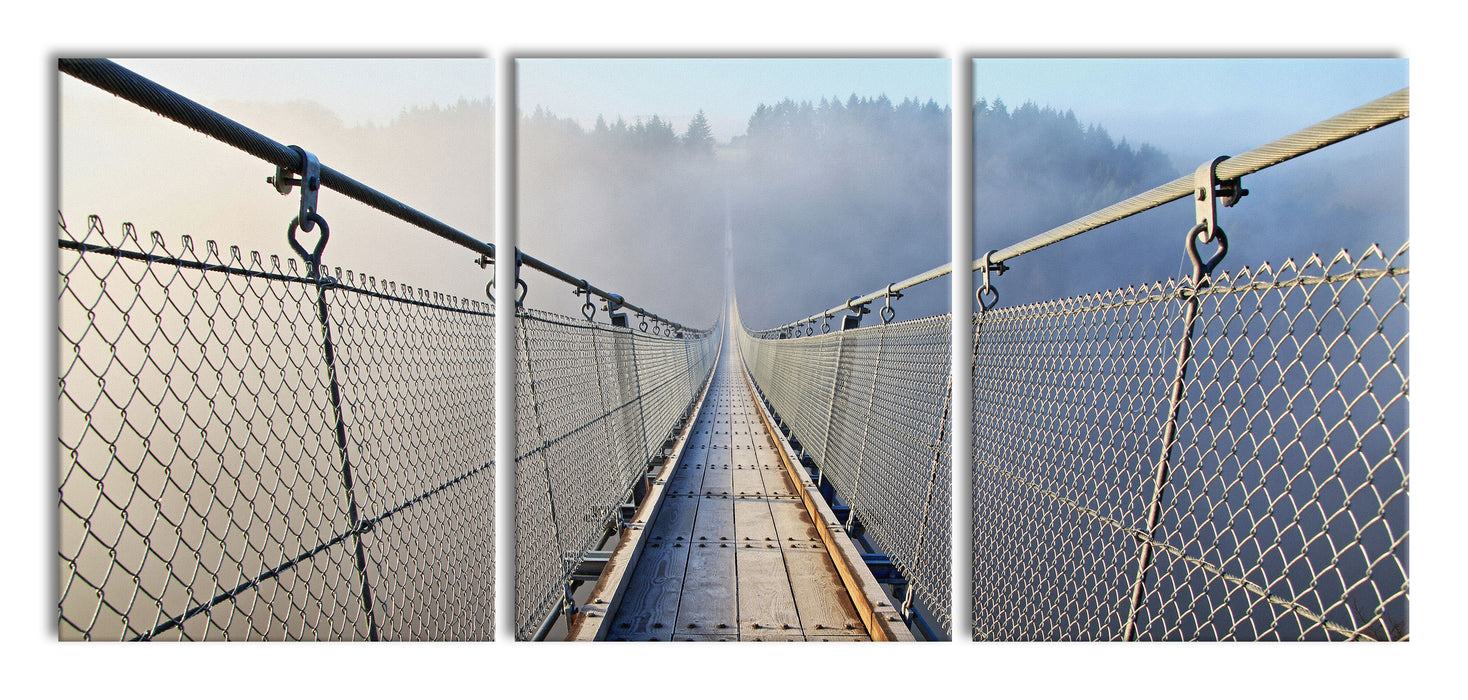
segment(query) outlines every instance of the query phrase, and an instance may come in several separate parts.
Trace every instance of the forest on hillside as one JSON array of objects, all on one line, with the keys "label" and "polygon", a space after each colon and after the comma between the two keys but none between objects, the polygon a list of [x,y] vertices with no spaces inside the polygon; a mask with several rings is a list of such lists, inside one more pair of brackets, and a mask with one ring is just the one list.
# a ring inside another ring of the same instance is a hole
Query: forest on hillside
[{"label": "forest on hillside", "polygon": [[975,229],[985,239],[1010,242],[1033,235],[1124,199],[1178,176],[1167,155],[1146,143],[1135,147],[1123,140],[1114,143],[1104,127],[1095,124],[1083,125],[1072,111],[1039,106],[1029,101],[1010,111],[1000,98],[991,103],[981,98],[974,103],[974,207]]},{"label": "forest on hillside", "polygon": [[[737,290],[747,324],[770,327],[841,304],[845,299],[949,262],[950,108],[931,102],[855,96],[807,101],[785,99],[756,107],[744,132],[723,143],[715,141],[702,112],[683,126],[655,116],[632,121],[604,116],[587,126],[537,107],[523,115],[519,124],[517,212],[521,246],[563,267],[695,324],[710,322],[718,313],[726,200],[729,204]],[[1180,174],[1168,154],[1150,145],[1113,139],[1104,126],[1086,122],[1072,111],[1028,102],[1012,108],[999,99],[978,99],[973,108],[973,220],[975,254],[1009,245],[1176,178]],[[1176,203],[1025,257],[1004,281],[1006,304],[1161,280],[1179,274],[1191,209]],[[1232,256],[1257,258],[1280,251],[1280,240],[1315,243],[1320,220],[1340,232],[1351,218],[1390,221],[1394,210],[1364,214],[1336,194],[1266,200],[1256,196],[1228,214],[1231,222],[1266,232],[1240,241]],[[924,284],[897,305],[900,319],[948,312],[947,285]],[[1284,182],[1292,193],[1330,187],[1330,182]]]},{"label": "forest on hillside", "polygon": [[[786,99],[754,109],[745,132],[723,144],[715,143],[701,112],[681,129],[658,116],[631,121],[603,116],[588,128],[538,107],[522,115],[518,131],[517,216],[521,247],[575,274],[602,280],[610,288],[695,325],[713,321],[720,304],[726,200],[732,232],[736,283],[745,322],[758,327],[776,325],[838,304],[848,298],[948,261],[950,109],[937,103],[852,96],[845,100],[828,98],[813,102]],[[946,312],[946,303],[909,304],[905,318]]]}]

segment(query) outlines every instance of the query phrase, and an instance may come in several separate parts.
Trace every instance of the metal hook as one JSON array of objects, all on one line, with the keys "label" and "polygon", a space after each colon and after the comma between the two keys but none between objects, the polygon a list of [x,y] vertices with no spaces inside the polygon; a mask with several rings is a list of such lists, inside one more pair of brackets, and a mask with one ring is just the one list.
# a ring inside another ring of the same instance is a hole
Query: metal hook
[{"label": "metal hook", "polygon": [[1187,252],[1194,267],[1193,281],[1195,289],[1201,289],[1206,286],[1204,277],[1211,274],[1214,269],[1226,256],[1228,249],[1228,239],[1222,227],[1213,227],[1213,237],[1220,246],[1205,264],[1202,259],[1197,247],[1199,241],[1206,243],[1205,236],[1208,227],[1206,222],[1199,222],[1189,233],[1187,239]]},{"label": "metal hook", "polygon": [[899,299],[903,296],[901,292],[893,290],[893,282],[886,286],[885,304],[880,313],[883,325],[889,324],[895,317],[895,309],[892,308],[891,303],[893,299]]},{"label": "metal hook", "polygon": [[[291,221],[288,231],[288,241],[290,245],[303,259],[307,263],[310,277],[318,277],[321,256],[329,237],[329,228],[325,219],[313,212],[307,216],[307,221],[311,226],[301,226],[301,218],[296,218]],[[319,225],[321,229],[319,237],[313,251],[308,253],[302,245],[296,240],[296,231],[298,226],[307,231],[311,230],[315,225]]]},{"label": "metal hook", "polygon": [[523,256],[520,250],[516,247],[515,252],[515,271],[516,286],[520,291],[516,301],[516,309],[522,308],[524,300],[528,294],[528,285],[520,274],[520,269],[523,262]]},{"label": "metal hook", "polygon": [[[987,311],[993,308],[997,304],[998,296],[997,289],[989,286],[985,286],[976,290],[976,299],[982,311]],[[986,292],[989,297],[988,301],[985,301]]]},{"label": "metal hook", "polygon": [[581,308],[581,312],[587,321],[593,321],[596,309],[594,304],[591,300],[592,295],[589,284],[585,279],[581,279],[581,288],[573,290],[573,295],[578,296],[585,295],[586,299]]}]

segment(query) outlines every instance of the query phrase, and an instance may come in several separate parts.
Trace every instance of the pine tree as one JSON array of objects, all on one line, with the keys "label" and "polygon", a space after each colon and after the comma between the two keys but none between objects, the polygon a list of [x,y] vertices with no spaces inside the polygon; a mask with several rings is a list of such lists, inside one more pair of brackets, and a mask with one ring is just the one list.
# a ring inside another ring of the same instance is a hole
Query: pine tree
[{"label": "pine tree", "polygon": [[683,138],[685,148],[691,152],[697,154],[712,155],[714,144],[711,128],[703,111],[699,110],[695,116],[690,122]]}]

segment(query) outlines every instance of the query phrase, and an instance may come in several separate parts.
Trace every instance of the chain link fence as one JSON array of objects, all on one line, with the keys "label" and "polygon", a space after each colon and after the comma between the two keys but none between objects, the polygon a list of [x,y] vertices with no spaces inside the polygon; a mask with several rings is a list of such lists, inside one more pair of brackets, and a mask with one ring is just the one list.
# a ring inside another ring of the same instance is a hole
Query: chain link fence
[{"label": "chain link fence", "polygon": [[975,314],[974,327],[974,638],[983,640],[1188,639],[1408,639],[1408,247],[1388,256],[1381,249],[1215,274],[1203,284],[1172,281]]},{"label": "chain link fence", "polygon": [[94,216],[79,235],[60,222],[58,303],[59,489],[59,624],[61,639],[318,640],[369,639],[490,639],[493,633],[493,393],[494,307],[335,269],[330,276],[297,270],[296,261],[184,239],[171,251],[157,232],[142,238],[129,223],[111,235]]},{"label": "chain link fence", "polygon": [[518,313],[516,427],[516,623],[518,640],[534,639],[540,627],[569,599],[573,572],[619,521],[621,505],[630,501],[636,483],[646,475],[650,465],[660,464],[667,444],[704,386],[714,366],[719,342],[718,331],[696,331],[655,324],[651,332],[523,309]]},{"label": "chain link fence", "polygon": [[891,559],[944,630],[951,633],[951,459],[948,428],[951,391],[949,315],[840,331],[783,338],[758,338],[746,331],[739,336],[745,363],[759,389],[793,437],[850,506],[851,513],[872,540]]}]

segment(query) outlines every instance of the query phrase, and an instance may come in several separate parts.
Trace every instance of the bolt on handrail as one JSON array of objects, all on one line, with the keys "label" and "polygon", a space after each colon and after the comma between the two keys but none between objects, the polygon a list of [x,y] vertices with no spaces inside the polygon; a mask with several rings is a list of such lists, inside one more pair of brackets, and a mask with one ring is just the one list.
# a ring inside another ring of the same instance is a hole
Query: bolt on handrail
[{"label": "bolt on handrail", "polygon": [[[1219,180],[1238,178],[1409,117],[1409,87],[1395,92],[1221,162],[1215,167]],[[1176,200],[1193,195],[1193,175],[1189,174],[1068,223],[996,251],[987,257],[989,263],[996,264]],[[953,264],[945,264],[848,301],[824,312],[760,332],[770,334],[832,317],[883,298],[890,292],[897,292],[953,273]],[[985,257],[972,260],[970,271],[982,271],[986,266]]]},{"label": "bolt on handrail", "polygon": [[[94,58],[62,58],[57,60],[60,71],[283,169],[299,174],[303,164],[301,153],[108,59]],[[486,261],[495,259],[495,246],[463,232],[321,163],[321,185],[484,256]],[[586,289],[617,307],[627,308],[663,324],[694,333],[706,333],[709,329],[695,329],[662,317],[521,251],[517,250],[517,261],[574,286]]]}]

